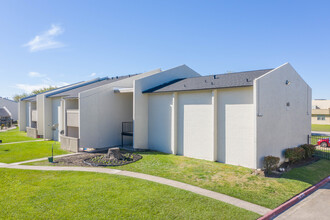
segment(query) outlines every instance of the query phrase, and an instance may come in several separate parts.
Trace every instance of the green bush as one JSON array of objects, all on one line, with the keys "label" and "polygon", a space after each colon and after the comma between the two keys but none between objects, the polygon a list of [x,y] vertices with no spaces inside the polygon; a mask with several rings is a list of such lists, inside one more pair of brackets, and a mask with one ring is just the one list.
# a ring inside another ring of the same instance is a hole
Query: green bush
[{"label": "green bush", "polygon": [[301,147],[296,147],[292,148],[289,148],[285,150],[285,158],[289,159],[290,164],[291,163],[294,163],[304,159],[305,157],[305,150]]},{"label": "green bush", "polygon": [[276,170],[277,167],[280,160],[280,158],[278,157],[270,156],[266,156],[264,159],[264,168],[266,173],[270,173],[272,171]]},{"label": "green bush", "polygon": [[299,146],[305,150],[305,158],[311,158],[315,152],[316,149],[314,145],[309,144],[306,144]]}]

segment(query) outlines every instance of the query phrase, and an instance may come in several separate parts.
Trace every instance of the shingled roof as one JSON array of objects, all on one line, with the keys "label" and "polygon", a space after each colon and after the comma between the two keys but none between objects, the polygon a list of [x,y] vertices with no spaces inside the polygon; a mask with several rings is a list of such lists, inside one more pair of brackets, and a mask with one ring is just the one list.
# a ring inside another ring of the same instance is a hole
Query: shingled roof
[{"label": "shingled roof", "polygon": [[143,91],[143,93],[158,93],[167,92],[188,91],[199,90],[214,89],[223,88],[242,87],[253,86],[253,80],[267,73],[274,69],[264,69],[262,70],[258,70],[241,72],[221,74],[205,76],[188,78],[182,79],[177,79],[173,81],[168,82],[159,86]]},{"label": "shingled roof", "polygon": [[135,74],[131,75],[128,75],[116,77],[107,78],[101,81],[95,82],[90,84],[75,88],[66,90],[65,91],[49,95],[48,98],[63,97],[66,99],[77,98],[78,98],[79,93],[95,88],[100,86],[118,81],[124,79],[137,75]]}]

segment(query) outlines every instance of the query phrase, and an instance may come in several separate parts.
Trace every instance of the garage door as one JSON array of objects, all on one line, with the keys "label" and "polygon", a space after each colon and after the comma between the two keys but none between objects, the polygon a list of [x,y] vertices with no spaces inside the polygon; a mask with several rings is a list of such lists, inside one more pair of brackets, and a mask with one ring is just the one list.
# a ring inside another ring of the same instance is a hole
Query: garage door
[{"label": "garage door", "polygon": [[255,124],[253,117],[254,113],[254,106],[250,104],[243,105],[226,105],[225,135],[226,163],[230,164],[243,166],[253,168],[256,166],[255,161],[255,146],[254,142],[255,134],[254,124]]}]

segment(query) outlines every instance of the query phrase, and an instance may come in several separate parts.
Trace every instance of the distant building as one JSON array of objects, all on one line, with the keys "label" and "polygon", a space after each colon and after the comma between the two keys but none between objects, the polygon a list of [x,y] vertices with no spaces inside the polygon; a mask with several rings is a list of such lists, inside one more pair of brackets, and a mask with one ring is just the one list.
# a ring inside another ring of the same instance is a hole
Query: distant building
[{"label": "distant building", "polygon": [[7,127],[11,127],[12,123],[12,116],[9,110],[5,107],[1,107],[0,110],[0,123],[1,129],[3,126]]},{"label": "distant building", "polygon": [[319,124],[330,125],[330,100],[321,99],[317,99],[312,101],[312,124]]},{"label": "distant building", "polygon": [[0,108],[5,107],[6,107],[6,109],[10,112],[11,116],[11,118],[14,120],[12,121],[17,121],[18,119],[18,102],[16,102],[12,100],[5,98],[0,97]]}]

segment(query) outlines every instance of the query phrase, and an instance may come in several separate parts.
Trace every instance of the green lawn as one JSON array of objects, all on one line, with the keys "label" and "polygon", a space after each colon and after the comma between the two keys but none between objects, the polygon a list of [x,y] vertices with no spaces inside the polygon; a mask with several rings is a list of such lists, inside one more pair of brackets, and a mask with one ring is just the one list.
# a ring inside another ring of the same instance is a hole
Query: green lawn
[{"label": "green lawn", "polygon": [[0,204],[1,210],[0,215],[0,219],[156,219],[258,219],[259,215],[222,202],[172,187],[143,180],[121,176],[82,172],[36,171],[5,169],[0,169]]},{"label": "green lawn", "polygon": [[[163,177],[180,181],[225,194],[263,206],[271,209],[275,208],[293,196],[310,186],[309,181],[298,181],[287,178],[268,178],[254,175],[251,169],[235,166],[213,162],[172,155],[162,154],[160,153],[151,152],[142,154],[144,158],[138,162],[119,167],[114,167],[117,169],[139,172]],[[321,179],[330,174],[329,170],[322,167],[325,163],[330,168],[330,161],[323,160],[322,165],[317,166],[320,170]],[[287,176],[290,177],[291,171]]]},{"label": "green lawn", "polygon": [[23,161],[40,158],[44,157],[51,156],[52,143],[53,144],[54,144],[54,155],[58,155],[70,153],[61,149],[60,148],[60,144],[57,142],[55,145],[53,141],[42,141],[38,142],[34,142],[18,143],[13,144],[3,145],[0,144],[0,162],[3,163],[11,163]]},{"label": "green lawn", "polygon": [[0,140],[2,140],[2,143],[18,142],[21,141],[36,140],[36,139],[29,137],[26,136],[26,132],[21,131],[20,132],[18,128],[4,132],[0,132]]},{"label": "green lawn", "polygon": [[307,182],[308,184],[313,185],[317,183],[321,180],[330,175],[330,160],[326,160],[324,159],[310,165],[294,169],[287,173],[283,175],[283,178],[290,179],[298,180],[303,182]]},{"label": "green lawn", "polygon": [[[293,196],[310,186],[309,181],[293,180],[295,178],[267,178],[260,176],[253,175],[253,170],[246,168],[219,163],[173,155],[156,152],[144,152],[140,154],[144,157],[137,162],[119,167],[112,167],[118,169],[144,173],[152,175],[159,176],[198,186],[203,188],[222,193],[272,209],[278,206]],[[323,168],[325,162],[330,168],[330,161],[323,160],[321,165],[316,164],[320,170],[321,179],[330,174],[327,170]],[[31,163],[29,165],[49,165],[47,161]],[[292,171],[286,175],[289,177]]]},{"label": "green lawn", "polygon": [[330,125],[324,125],[312,124],[312,131],[319,131],[330,132]]}]

